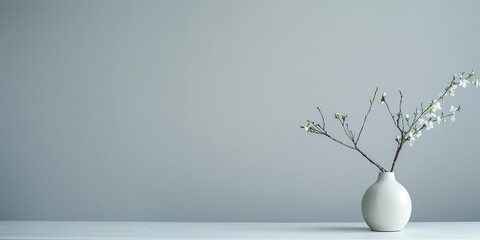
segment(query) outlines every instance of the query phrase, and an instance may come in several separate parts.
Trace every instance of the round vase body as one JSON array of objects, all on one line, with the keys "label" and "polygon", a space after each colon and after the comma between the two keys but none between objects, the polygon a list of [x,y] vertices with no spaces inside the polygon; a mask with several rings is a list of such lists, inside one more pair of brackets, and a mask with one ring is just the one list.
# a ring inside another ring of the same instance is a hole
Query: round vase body
[{"label": "round vase body", "polygon": [[411,200],[408,192],[401,184],[396,181],[395,176],[393,172],[380,172],[376,182],[367,189],[362,199],[362,203],[361,205],[363,218],[372,231],[399,231],[403,229],[409,221],[411,214]]}]

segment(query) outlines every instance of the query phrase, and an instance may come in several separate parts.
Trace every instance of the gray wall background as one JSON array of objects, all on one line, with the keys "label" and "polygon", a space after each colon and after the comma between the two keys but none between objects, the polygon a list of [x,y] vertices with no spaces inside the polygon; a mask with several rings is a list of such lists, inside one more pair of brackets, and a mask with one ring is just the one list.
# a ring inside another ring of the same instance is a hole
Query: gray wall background
[{"label": "gray wall background", "polygon": [[[479,69],[479,19],[480,1],[0,1],[0,220],[103,220],[126,221],[361,221],[360,201],[363,193],[376,179],[377,169],[358,154],[320,136],[307,134],[298,127],[307,119],[320,120],[315,108],[319,105],[328,116],[327,125],[332,133],[344,137],[331,115],[335,112],[348,113],[354,128],[358,129],[376,85],[394,101],[400,89],[405,94],[404,110],[411,113],[421,102],[427,103],[441,92],[455,72]],[[456,122],[438,126],[402,152],[396,171],[397,178],[410,192],[413,203],[412,221],[480,221],[480,185],[478,147],[480,108],[480,89],[462,88],[443,107],[461,103],[464,109],[458,114]],[[363,149],[382,164],[389,165],[394,153],[396,132],[384,108],[376,103],[360,144]]]}]

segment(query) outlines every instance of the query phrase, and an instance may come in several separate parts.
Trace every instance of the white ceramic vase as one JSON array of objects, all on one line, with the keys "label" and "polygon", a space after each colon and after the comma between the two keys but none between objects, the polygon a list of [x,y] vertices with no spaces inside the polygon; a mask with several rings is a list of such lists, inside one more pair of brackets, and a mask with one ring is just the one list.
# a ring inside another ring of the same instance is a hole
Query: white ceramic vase
[{"label": "white ceramic vase", "polygon": [[403,229],[409,221],[411,213],[411,200],[408,191],[399,183],[397,181],[393,172],[380,172],[376,182],[366,190],[362,200],[362,213],[365,221],[372,231],[399,231]]}]

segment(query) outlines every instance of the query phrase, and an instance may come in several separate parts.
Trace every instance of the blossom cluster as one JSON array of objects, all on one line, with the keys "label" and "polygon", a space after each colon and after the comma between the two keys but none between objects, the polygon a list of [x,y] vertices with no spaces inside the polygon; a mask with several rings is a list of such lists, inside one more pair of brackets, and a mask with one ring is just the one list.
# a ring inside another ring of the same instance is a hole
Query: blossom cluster
[{"label": "blossom cluster", "polygon": [[[442,94],[441,92],[438,98],[432,100],[429,106],[425,109],[417,109],[414,114],[415,118],[411,121],[409,114],[405,114],[404,119],[409,126],[405,134],[405,139],[411,147],[415,140],[422,136],[422,130],[424,129],[428,131],[434,128],[435,124],[434,123],[440,124],[446,122],[445,118],[449,118],[453,122],[456,118],[456,114],[461,108],[461,106],[450,106],[449,111],[447,112],[442,111],[442,103],[444,103],[446,96],[455,96],[455,92],[458,86],[465,88],[471,84],[477,88],[480,86],[480,79],[472,80],[471,79],[475,74],[474,70],[465,75],[465,72],[460,73],[459,75],[455,74],[449,85]],[[402,140],[402,136],[399,135],[394,139],[400,144]],[[386,92],[382,96],[382,105],[386,100]]]}]

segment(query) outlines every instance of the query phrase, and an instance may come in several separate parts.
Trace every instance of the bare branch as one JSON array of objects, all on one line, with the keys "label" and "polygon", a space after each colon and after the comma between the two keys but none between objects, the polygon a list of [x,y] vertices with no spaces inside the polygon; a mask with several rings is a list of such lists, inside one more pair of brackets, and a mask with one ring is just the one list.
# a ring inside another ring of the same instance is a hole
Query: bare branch
[{"label": "bare branch", "polygon": [[397,147],[397,149],[395,153],[394,159],[392,163],[392,165],[390,171],[391,172],[395,171],[394,170],[395,165],[398,158],[399,154],[402,149],[403,146],[405,142],[404,141],[402,137]]},{"label": "bare branch", "polygon": [[356,140],[355,143],[356,144],[358,144],[358,142],[362,133],[367,119],[369,114],[371,111],[371,109],[376,97],[378,89],[378,87],[376,87],[374,94],[370,102],[369,108],[365,116],[361,127]]},{"label": "bare branch", "polygon": [[388,112],[389,112],[394,124],[401,133],[402,131],[402,130],[399,125],[399,124],[395,119],[395,115],[393,115],[393,114],[387,102],[388,101],[384,101],[385,104],[387,108]]},{"label": "bare branch", "polygon": [[317,107],[317,109],[319,112],[321,116],[322,120],[322,129],[325,130],[325,124],[326,126],[324,116],[319,107]]},{"label": "bare branch", "polygon": [[324,131],[323,132],[317,129],[312,129],[312,131],[310,132],[326,136],[327,137],[335,142],[336,142],[346,147],[356,151],[358,152],[364,157],[371,163],[377,167],[381,172],[386,172],[388,171],[384,168],[378,163],[374,161],[369,157],[360,149],[355,145],[353,146],[346,144],[343,142],[335,138],[329,134]]},{"label": "bare branch", "polygon": [[399,90],[400,97],[399,104],[399,116],[398,116],[401,120],[402,128],[402,132],[404,132],[405,128],[405,121],[403,116],[402,107],[403,99],[403,95],[401,91]]}]

